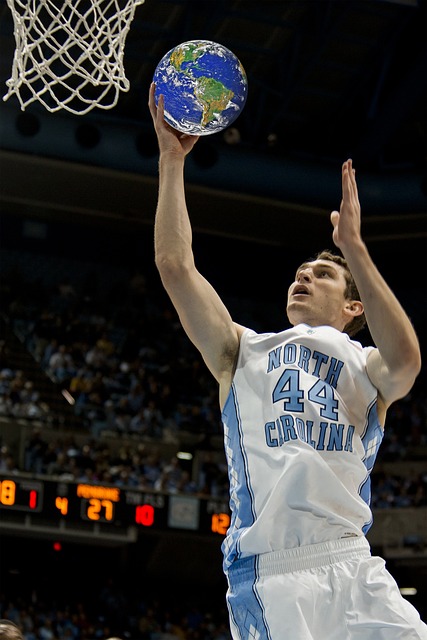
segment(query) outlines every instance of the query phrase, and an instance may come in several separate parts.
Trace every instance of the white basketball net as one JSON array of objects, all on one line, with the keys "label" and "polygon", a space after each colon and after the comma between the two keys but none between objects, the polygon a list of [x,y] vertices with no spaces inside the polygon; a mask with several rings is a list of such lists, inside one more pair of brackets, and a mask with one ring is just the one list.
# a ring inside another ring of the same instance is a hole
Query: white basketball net
[{"label": "white basketball net", "polygon": [[78,115],[83,115],[95,107],[110,109],[116,105],[121,91],[129,91],[129,82],[125,75],[123,63],[125,41],[137,6],[146,0],[7,0],[14,22],[14,33],[16,44],[11,77],[6,83],[8,91],[2,98],[6,100],[15,93],[23,111],[31,102],[38,101],[49,111],[53,112],[64,109]]}]

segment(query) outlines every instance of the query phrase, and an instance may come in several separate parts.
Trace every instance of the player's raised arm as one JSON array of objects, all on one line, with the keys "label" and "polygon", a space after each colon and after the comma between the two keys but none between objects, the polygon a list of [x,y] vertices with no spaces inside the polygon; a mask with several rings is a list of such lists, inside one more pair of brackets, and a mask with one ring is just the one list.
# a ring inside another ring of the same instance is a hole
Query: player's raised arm
[{"label": "player's raised arm", "polygon": [[199,137],[180,133],[168,125],[164,119],[164,104],[161,96],[157,108],[154,99],[154,84],[150,88],[149,106],[158,140],[160,153],[159,164],[159,192],[155,223],[155,260],[164,286],[179,315],[183,327],[190,339],[201,353],[208,367],[221,386],[221,392],[223,396],[227,394],[233,373],[235,361],[238,350],[240,328],[233,322],[227,309],[214,289],[196,268],[192,248],[192,231],[186,205],[184,181],[184,171],[185,159]]},{"label": "player's raised arm", "polygon": [[342,166],[342,200],[340,210],[332,212],[331,219],[333,226],[333,239],[335,244],[342,252],[347,261],[356,283],[360,294],[370,332],[378,350],[373,351],[368,361],[368,373],[371,380],[378,388],[385,407],[406,394],[412,386],[421,366],[421,358],[418,340],[411,322],[401,305],[371,259],[366,246],[361,237],[361,212],[355,174],[351,160],[347,160]]}]

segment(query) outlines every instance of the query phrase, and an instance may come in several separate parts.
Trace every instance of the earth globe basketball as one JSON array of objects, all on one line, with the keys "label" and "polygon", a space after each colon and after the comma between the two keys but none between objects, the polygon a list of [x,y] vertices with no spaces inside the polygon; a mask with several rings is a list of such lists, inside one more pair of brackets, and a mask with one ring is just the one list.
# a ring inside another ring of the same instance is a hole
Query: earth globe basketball
[{"label": "earth globe basketball", "polygon": [[222,45],[208,40],[191,40],[176,46],[163,56],[156,68],[153,78],[155,85],[155,101],[157,106],[159,96],[164,94],[165,119],[172,127],[183,133],[200,136],[218,133],[233,123],[240,114],[245,104],[248,90],[247,76],[239,59],[228,49]]}]

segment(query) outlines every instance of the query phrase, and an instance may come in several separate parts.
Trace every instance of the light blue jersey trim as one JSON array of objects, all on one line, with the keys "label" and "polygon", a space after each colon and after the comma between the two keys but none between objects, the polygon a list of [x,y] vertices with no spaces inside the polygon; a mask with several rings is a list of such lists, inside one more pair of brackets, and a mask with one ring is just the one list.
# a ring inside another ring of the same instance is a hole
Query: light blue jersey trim
[{"label": "light blue jersey trim", "polygon": [[[377,401],[374,401],[368,409],[368,416],[365,430],[361,438],[361,441],[364,448],[365,454],[363,462],[367,470],[367,475],[364,481],[359,488],[359,494],[366,504],[370,507],[371,499],[371,481],[370,474],[373,468],[384,433],[378,418],[377,407]],[[362,528],[365,535],[371,526],[373,521],[372,517]]]},{"label": "light blue jersey trim", "polygon": [[[224,426],[224,444],[227,456],[229,481],[230,481],[230,505],[232,516],[229,531],[221,547],[224,555],[224,571],[239,555],[239,540],[245,528],[250,526],[256,521],[256,515],[254,507],[254,497],[249,474],[247,456],[242,442],[243,438],[239,408],[235,388],[233,383],[222,413],[222,418]],[[237,512],[240,516],[237,522]]]}]

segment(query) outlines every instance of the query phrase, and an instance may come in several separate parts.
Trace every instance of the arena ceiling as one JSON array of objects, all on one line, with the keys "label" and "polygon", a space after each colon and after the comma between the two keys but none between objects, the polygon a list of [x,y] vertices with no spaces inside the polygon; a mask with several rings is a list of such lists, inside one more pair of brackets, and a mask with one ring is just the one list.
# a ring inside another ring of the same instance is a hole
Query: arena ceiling
[{"label": "arena ceiling", "polygon": [[[188,199],[195,229],[228,236],[253,239],[276,244],[307,242],[308,235],[317,241],[329,231],[324,219],[339,203],[341,161],[352,156],[358,171],[367,239],[372,242],[418,240],[426,235],[426,3],[422,0],[300,1],[260,0],[147,0],[137,8],[126,42],[124,63],[131,88],[110,111],[95,109],[82,117],[63,112],[51,114],[36,102],[22,112],[15,95],[1,105],[1,209],[7,213],[38,217],[67,216],[101,224],[109,220],[132,226],[152,222],[157,194],[157,150],[147,105],[148,89],[157,63],[166,52],[181,42],[198,38],[216,41],[228,47],[239,57],[247,73],[249,90],[246,106],[231,130],[201,139],[187,165]],[[2,87],[10,76],[15,44],[12,17],[5,1],[0,6],[0,83]]]}]

